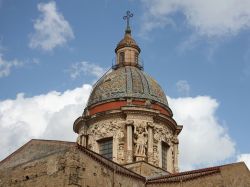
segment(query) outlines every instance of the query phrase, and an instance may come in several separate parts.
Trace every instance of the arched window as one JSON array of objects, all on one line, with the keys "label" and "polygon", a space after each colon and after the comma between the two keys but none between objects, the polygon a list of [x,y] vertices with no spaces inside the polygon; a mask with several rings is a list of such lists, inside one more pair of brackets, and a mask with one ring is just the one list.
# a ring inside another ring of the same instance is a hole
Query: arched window
[{"label": "arched window", "polygon": [[167,155],[169,147],[169,145],[167,143],[163,142],[162,143],[162,168],[166,170],[167,170]]},{"label": "arched window", "polygon": [[125,53],[124,52],[120,52],[119,55],[119,63],[122,64],[124,63],[125,59]]},{"label": "arched window", "polygon": [[112,151],[113,145],[113,139],[111,138],[107,138],[103,139],[99,141],[98,140],[99,146],[99,151],[100,155],[101,155],[111,160],[112,160],[113,156],[113,149]]}]

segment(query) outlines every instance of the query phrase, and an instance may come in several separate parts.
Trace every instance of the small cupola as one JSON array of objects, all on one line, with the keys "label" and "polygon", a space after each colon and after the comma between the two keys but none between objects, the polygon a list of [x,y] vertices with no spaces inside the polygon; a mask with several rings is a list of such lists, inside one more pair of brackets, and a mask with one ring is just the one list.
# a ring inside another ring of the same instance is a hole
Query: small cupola
[{"label": "small cupola", "polygon": [[123,19],[127,21],[127,26],[125,32],[124,37],[117,45],[116,50],[115,48],[116,58],[116,66],[114,67],[130,66],[134,66],[140,68],[141,66],[139,63],[139,55],[141,50],[140,49],[135,40],[132,38],[130,25],[129,24],[129,19],[134,15],[128,11],[127,10],[126,16],[123,17]]}]

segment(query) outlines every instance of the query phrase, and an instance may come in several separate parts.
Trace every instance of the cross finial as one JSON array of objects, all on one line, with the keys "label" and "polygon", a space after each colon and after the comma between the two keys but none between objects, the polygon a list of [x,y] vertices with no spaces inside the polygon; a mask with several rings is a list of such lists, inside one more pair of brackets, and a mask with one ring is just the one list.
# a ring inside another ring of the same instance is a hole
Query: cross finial
[{"label": "cross finial", "polygon": [[133,13],[132,13],[129,11],[127,11],[126,14],[127,15],[122,18],[127,21],[126,33],[127,32],[131,32],[129,22],[130,18],[133,17]]}]

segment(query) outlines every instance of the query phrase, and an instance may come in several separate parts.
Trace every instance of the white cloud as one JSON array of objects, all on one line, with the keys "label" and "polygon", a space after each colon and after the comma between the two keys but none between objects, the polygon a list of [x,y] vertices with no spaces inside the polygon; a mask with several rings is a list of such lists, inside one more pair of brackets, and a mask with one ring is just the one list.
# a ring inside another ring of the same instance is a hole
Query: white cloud
[{"label": "white cloud", "polygon": [[74,120],[81,115],[88,98],[91,89],[91,85],[83,85],[82,87],[71,90],[68,90],[62,93],[54,91],[52,91],[46,94],[32,97],[26,97],[21,93],[17,95],[16,99],[0,101],[0,135],[1,139],[0,143],[0,147],[4,147],[0,153],[0,161],[5,156],[6,156],[28,141],[32,138],[55,139],[62,140],[75,141],[76,136],[72,129]]},{"label": "white cloud", "polygon": [[10,60],[6,60],[3,58],[3,54],[0,53],[0,78],[3,77],[5,77],[9,75],[10,73],[12,68],[14,68],[19,67],[23,65],[23,62],[16,60],[18,59]]},{"label": "white cloud", "polygon": [[246,153],[248,154],[242,154],[238,155],[237,160],[238,162],[242,161],[245,162],[245,163],[250,170],[250,153]]},{"label": "white cloud", "polygon": [[[0,151],[0,159],[2,159],[32,138],[54,139],[71,141],[75,141],[76,136],[72,128],[74,120],[81,115],[86,104],[91,89],[91,85],[86,84],[81,87],[66,91],[61,93],[53,91],[46,94],[30,97],[26,97],[21,93],[17,95],[16,99],[0,101],[0,147],[5,147],[4,151]],[[183,130],[180,135],[180,161],[181,169],[184,170],[202,166],[210,166],[233,156],[235,151],[234,144],[227,133],[226,129],[216,120],[215,112],[218,107],[218,103],[213,98],[205,97],[183,98],[169,98],[170,107],[173,109],[174,116],[178,123],[184,125]]]},{"label": "white cloud", "polygon": [[35,30],[35,33],[31,34],[31,36],[29,46],[32,48],[40,48],[46,51],[50,51],[54,49],[55,47],[64,45],[67,41],[72,39],[74,38],[74,34],[72,29],[68,22],[64,18],[62,14],[57,10],[56,3],[52,1],[48,3],[39,3],[38,5],[38,9],[41,13],[41,15],[35,21],[33,26]]},{"label": "white cloud", "polygon": [[157,27],[163,27],[172,22],[174,22],[173,16],[178,14],[182,14],[185,18],[187,25],[194,29],[198,34],[210,37],[227,35],[236,34],[242,30],[249,29],[250,25],[250,0],[241,0],[240,3],[236,0],[208,0],[210,1],[202,0],[140,0],[143,4],[145,9],[143,31],[146,32],[151,30]]},{"label": "white cloud", "polygon": [[219,163],[234,156],[235,150],[235,145],[229,136],[226,129],[218,120],[215,114],[218,104],[216,100],[211,98],[207,96],[200,96],[196,97],[176,98],[178,99],[168,98],[170,106],[174,113],[174,117],[179,124],[183,125],[183,129],[180,135],[180,164],[181,170],[187,170],[192,169],[196,167],[204,167],[214,165]]},{"label": "white cloud", "polygon": [[81,74],[82,73],[95,76],[96,78],[100,78],[106,71],[105,68],[103,68],[95,64],[84,61],[80,62],[78,62],[74,64],[72,64],[71,68],[68,70],[70,73],[71,78],[74,79],[80,76]]},{"label": "white cloud", "polygon": [[190,91],[190,87],[189,83],[185,80],[180,80],[176,83],[176,87],[179,94],[186,96],[188,96]]}]

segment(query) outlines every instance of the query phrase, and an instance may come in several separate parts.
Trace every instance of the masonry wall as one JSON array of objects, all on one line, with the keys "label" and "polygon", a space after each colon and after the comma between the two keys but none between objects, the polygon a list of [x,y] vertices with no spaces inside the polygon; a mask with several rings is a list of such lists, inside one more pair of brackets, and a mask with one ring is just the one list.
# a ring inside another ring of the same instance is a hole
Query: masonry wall
[{"label": "masonry wall", "polygon": [[[201,187],[205,186],[234,187],[246,187],[250,186],[250,173],[245,164],[243,163],[238,163],[222,166],[169,175],[163,176],[157,179],[153,179],[152,177],[146,181],[143,177],[113,162],[108,160],[97,154],[85,148],[72,143],[66,143],[55,141],[42,141],[32,140],[9,157],[0,162],[0,187],[18,186],[37,187],[69,186],[88,187],[160,187]],[[143,164],[140,168],[145,174],[149,172],[150,167]]]},{"label": "masonry wall", "polygon": [[19,165],[2,170],[0,170],[0,187],[13,186],[42,187],[46,186],[50,187],[65,186],[100,187],[98,186],[109,187],[135,187],[144,186],[144,182],[133,177],[119,174],[107,167],[106,167],[81,151],[74,148],[70,150],[57,153],[32,161]]},{"label": "masonry wall", "polygon": [[150,184],[147,185],[147,187],[224,187],[223,182],[223,181],[220,175],[216,174],[208,176],[206,176],[198,178],[185,181],[171,182],[165,182]]},{"label": "masonry wall", "polygon": [[202,176],[201,174],[199,177],[195,177],[195,175],[189,174],[188,179],[184,177],[180,176],[179,179],[173,182],[168,181],[168,182],[161,181],[156,181],[152,183],[149,182],[146,186],[149,187],[246,187],[250,186],[250,173],[245,164],[241,163],[234,163],[236,164],[231,164],[223,166],[220,166],[219,170],[220,171],[215,173]]},{"label": "masonry wall", "polygon": [[158,168],[144,161],[138,161],[140,162],[136,162],[129,164],[123,166],[139,174],[140,175],[145,176],[143,177],[157,176],[168,175],[169,173],[161,168],[158,167]]}]

